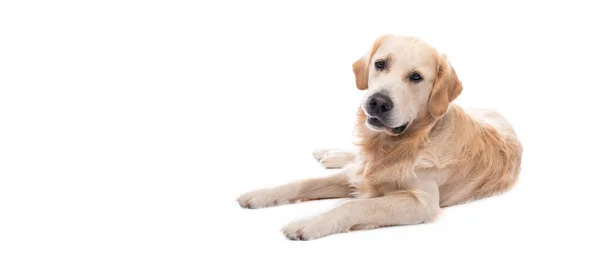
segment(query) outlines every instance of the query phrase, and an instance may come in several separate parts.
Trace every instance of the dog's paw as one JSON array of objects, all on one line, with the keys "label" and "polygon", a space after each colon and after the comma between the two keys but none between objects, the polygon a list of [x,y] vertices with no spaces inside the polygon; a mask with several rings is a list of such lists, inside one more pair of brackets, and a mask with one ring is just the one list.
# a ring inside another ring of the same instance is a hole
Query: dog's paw
[{"label": "dog's paw", "polygon": [[357,156],[354,152],[335,149],[330,149],[324,148],[326,149],[318,149],[312,152],[315,159],[319,161],[324,167],[330,169],[334,169],[341,168],[355,160]]},{"label": "dog's paw", "polygon": [[333,229],[331,223],[324,222],[318,217],[312,217],[293,221],[283,227],[281,231],[288,239],[293,240],[301,240],[305,241],[320,238],[337,232]]},{"label": "dog's paw", "polygon": [[334,149],[324,148],[321,148],[317,149],[312,152],[313,156],[316,160],[321,160],[328,152],[333,150]]},{"label": "dog's paw", "polygon": [[237,200],[238,204],[242,207],[252,209],[268,207],[285,204],[289,203],[289,201],[281,199],[279,195],[270,189],[262,189],[246,193],[238,197]]},{"label": "dog's paw", "polygon": [[332,154],[327,154],[327,155],[318,161],[326,168],[331,169],[335,169],[342,168],[348,164],[354,161],[355,157],[355,155],[351,153],[336,153]]}]

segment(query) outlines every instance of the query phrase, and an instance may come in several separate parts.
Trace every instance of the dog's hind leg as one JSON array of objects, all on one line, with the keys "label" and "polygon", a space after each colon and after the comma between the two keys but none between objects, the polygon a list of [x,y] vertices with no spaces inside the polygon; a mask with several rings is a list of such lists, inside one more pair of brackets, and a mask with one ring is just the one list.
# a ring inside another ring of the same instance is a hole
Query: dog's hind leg
[{"label": "dog's hind leg", "polygon": [[313,155],[315,159],[321,163],[325,168],[330,169],[337,169],[342,168],[348,164],[354,162],[358,156],[358,152],[355,150],[347,149],[325,148],[320,148],[313,151]]}]

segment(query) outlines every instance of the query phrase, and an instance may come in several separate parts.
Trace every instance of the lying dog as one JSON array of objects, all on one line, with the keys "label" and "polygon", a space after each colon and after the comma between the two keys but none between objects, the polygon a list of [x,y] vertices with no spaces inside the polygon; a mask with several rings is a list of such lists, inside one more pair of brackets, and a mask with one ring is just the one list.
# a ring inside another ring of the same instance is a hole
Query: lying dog
[{"label": "lying dog", "polygon": [[443,207],[459,204],[491,196],[508,190],[514,185],[520,172],[522,146],[510,124],[499,114],[492,110],[481,109],[465,110],[453,103],[462,90],[462,85],[446,56],[417,37],[386,35],[376,39],[370,52],[352,64],[358,90],[366,90],[366,94],[358,112],[357,122],[358,142],[358,152],[327,150],[318,150],[313,153],[326,167],[343,169],[339,172],[326,177],[302,180],[275,187],[249,192],[236,199],[243,208],[258,208],[308,200],[331,198],[353,198],[320,215],[291,222],[281,230],[291,240],[308,240],[351,230],[370,229],[387,226],[425,223],[433,221]]}]

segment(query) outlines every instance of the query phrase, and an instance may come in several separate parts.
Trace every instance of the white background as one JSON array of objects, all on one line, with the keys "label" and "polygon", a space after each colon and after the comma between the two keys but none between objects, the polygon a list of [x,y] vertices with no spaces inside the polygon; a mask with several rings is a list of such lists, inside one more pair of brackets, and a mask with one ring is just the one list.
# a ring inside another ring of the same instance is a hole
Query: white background
[{"label": "white background", "polygon": [[[597,6],[578,1],[500,2],[493,4],[483,1],[364,1],[360,2],[306,1],[23,1],[0,2],[0,255],[224,255],[229,252],[238,255],[442,255],[518,255],[523,254],[598,255],[598,148],[598,70],[600,59]],[[498,108],[514,125],[524,145],[522,177],[517,186],[507,194],[471,204],[447,208],[437,223],[339,234],[308,242],[288,241],[279,231],[288,221],[324,211],[341,201],[329,200],[255,210],[240,209],[235,197],[250,190],[329,173],[312,158],[311,151],[320,147],[351,147],[355,112],[362,95],[355,86],[350,64],[368,50],[374,38],[386,33],[420,36],[448,55],[465,87],[457,102],[463,106]]]}]

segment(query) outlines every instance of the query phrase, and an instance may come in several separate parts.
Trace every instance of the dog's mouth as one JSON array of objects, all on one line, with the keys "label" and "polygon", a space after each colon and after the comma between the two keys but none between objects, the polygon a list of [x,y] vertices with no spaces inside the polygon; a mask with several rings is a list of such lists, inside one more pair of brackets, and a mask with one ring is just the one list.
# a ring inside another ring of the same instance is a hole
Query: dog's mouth
[{"label": "dog's mouth", "polygon": [[367,119],[367,123],[372,126],[381,129],[387,133],[393,136],[399,135],[400,134],[404,132],[408,127],[410,122],[407,122],[400,126],[394,127],[389,127],[385,125],[384,124],[379,118],[375,117],[370,117]]}]

